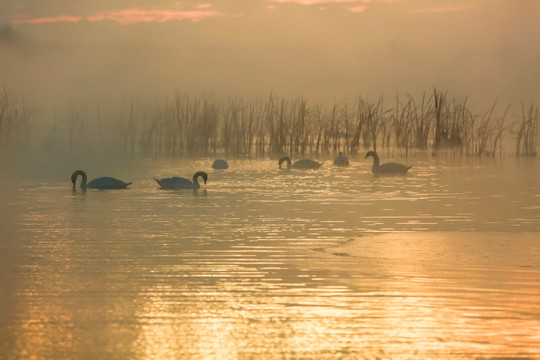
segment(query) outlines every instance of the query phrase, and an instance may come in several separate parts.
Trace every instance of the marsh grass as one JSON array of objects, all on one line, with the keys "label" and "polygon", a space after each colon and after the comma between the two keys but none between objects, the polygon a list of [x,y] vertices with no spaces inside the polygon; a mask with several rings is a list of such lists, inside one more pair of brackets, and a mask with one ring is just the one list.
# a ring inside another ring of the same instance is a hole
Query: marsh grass
[{"label": "marsh grass", "polygon": [[504,149],[505,139],[515,136],[515,156],[535,156],[538,131],[538,109],[533,105],[527,108],[522,106],[519,118],[512,115],[510,106],[500,113],[496,101],[487,112],[475,113],[470,109],[467,97],[453,98],[436,88],[416,99],[409,95],[396,97],[389,105],[382,98],[358,97],[351,102],[334,102],[328,106],[311,102],[304,98],[285,98],[272,93],[266,98],[232,97],[220,100],[211,94],[195,95],[178,93],[161,101],[143,103],[132,99],[123,101],[108,108],[90,108],[72,101],[64,111],[55,110],[52,116],[36,112],[23,97],[16,97],[3,87],[0,97],[0,138],[3,144],[14,138],[30,139],[32,133],[52,151],[62,146],[70,151],[86,151],[93,148],[111,148],[117,153],[158,157],[211,156],[222,154],[232,157],[257,156],[279,156],[286,154],[293,156],[327,156],[342,151],[347,154],[361,153],[367,149],[394,151],[404,153],[407,157],[412,151],[425,153],[430,150],[433,155],[448,151],[467,156],[503,156],[508,149]]},{"label": "marsh grass", "polygon": [[34,126],[35,119],[37,115],[37,111],[28,98],[24,96],[17,96],[7,89],[3,84],[2,87],[0,97],[0,144],[5,143],[9,143],[14,140],[20,145],[25,148],[29,147],[31,140],[32,130]]},{"label": "marsh grass", "polygon": [[516,156],[537,156],[536,147],[536,141],[538,133],[539,123],[538,108],[532,105],[526,110],[523,104],[521,110],[521,121],[519,122],[516,140]]}]

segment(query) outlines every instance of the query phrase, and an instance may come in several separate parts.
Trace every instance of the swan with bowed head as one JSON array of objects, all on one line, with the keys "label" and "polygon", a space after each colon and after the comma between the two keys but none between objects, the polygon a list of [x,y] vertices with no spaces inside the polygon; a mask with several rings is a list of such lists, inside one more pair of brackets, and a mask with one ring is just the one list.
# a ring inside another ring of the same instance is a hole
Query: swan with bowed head
[{"label": "swan with bowed head", "polygon": [[160,179],[154,178],[157,183],[159,184],[162,189],[170,190],[187,189],[191,189],[196,190],[200,188],[200,185],[198,181],[198,177],[201,177],[206,185],[208,177],[207,173],[202,171],[198,171],[193,176],[192,181],[182,177],[173,177]]},{"label": "swan with bowed head", "polygon": [[373,163],[372,170],[373,174],[379,175],[390,174],[406,174],[411,167],[406,165],[395,163],[387,163],[381,164],[378,156],[375,151],[370,151],[366,153],[365,158],[373,157]]},{"label": "swan with bowed head", "polygon": [[82,170],[77,170],[72,173],[71,180],[73,184],[73,189],[77,188],[76,187],[76,183],[78,176],[81,176],[82,178],[80,185],[82,189],[86,190],[86,188],[105,189],[125,189],[129,185],[133,183],[131,182],[127,183],[121,180],[111,177],[102,177],[96,178],[87,183],[87,174]]},{"label": "swan with bowed head", "polygon": [[302,159],[297,161],[293,164],[291,166],[291,160],[288,156],[284,156],[279,160],[278,165],[279,163],[279,167],[281,170],[283,162],[287,161],[287,169],[318,169],[324,163],[319,163],[313,160],[309,159]]}]

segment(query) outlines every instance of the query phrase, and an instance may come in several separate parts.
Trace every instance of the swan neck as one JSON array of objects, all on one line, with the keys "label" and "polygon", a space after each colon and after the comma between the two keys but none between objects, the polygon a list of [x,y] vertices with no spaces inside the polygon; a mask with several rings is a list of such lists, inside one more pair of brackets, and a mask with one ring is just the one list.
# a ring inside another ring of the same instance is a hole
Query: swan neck
[{"label": "swan neck", "polygon": [[375,153],[373,153],[373,157],[374,161],[373,165],[374,167],[378,167],[380,165],[380,161],[378,155]]},{"label": "swan neck", "polygon": [[200,188],[200,184],[198,181],[198,177],[201,176],[206,184],[207,176],[208,175],[204,172],[198,172],[193,175],[193,179],[194,189],[198,189]]},{"label": "swan neck", "polygon": [[282,158],[282,161],[286,161],[287,163],[287,168],[289,169],[291,168],[292,162],[290,158],[291,157],[286,156]]},{"label": "swan neck", "polygon": [[85,172],[82,172],[82,176],[81,187],[82,189],[86,189],[87,181],[87,176]]},{"label": "swan neck", "polygon": [[85,172],[82,170],[76,170],[72,175],[73,188],[75,189],[76,185],[76,181],[79,175],[81,175],[82,178],[80,186],[82,189],[86,189],[87,180],[87,176]]},{"label": "swan neck", "polygon": [[201,174],[197,173],[193,175],[193,181],[194,187],[195,189],[199,189],[200,187],[200,185],[198,181],[198,176]]}]

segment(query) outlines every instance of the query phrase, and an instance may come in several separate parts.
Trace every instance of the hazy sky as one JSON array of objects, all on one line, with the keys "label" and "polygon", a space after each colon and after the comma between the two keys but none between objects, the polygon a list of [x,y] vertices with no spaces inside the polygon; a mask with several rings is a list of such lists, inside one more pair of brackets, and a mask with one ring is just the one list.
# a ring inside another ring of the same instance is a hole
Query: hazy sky
[{"label": "hazy sky", "polygon": [[467,95],[479,103],[489,103],[498,98],[504,102],[540,101],[540,0],[222,0],[214,3],[209,1],[123,0],[63,0],[57,1],[3,0],[0,4],[0,80],[5,86],[46,101],[60,101],[66,97],[96,100],[118,96],[162,96],[178,90],[191,92],[212,91],[225,94],[260,95],[273,91],[286,96],[302,95],[319,98],[345,98],[359,95],[390,96],[396,92],[417,94],[436,86],[458,96]]}]

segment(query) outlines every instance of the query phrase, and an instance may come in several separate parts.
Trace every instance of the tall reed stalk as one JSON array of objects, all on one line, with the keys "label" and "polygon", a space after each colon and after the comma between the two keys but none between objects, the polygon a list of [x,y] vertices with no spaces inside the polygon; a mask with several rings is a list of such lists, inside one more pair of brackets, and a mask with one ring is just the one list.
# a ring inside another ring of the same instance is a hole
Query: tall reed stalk
[{"label": "tall reed stalk", "polygon": [[522,103],[521,117],[522,117],[516,137],[516,156],[537,156],[536,147],[539,124],[539,118],[538,109],[532,104],[527,111]]}]

